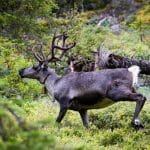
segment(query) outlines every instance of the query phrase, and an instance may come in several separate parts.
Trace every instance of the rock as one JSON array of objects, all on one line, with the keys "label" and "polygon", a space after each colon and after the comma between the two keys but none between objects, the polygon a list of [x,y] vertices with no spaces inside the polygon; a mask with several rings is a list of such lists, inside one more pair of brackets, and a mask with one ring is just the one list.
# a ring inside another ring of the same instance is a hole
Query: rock
[{"label": "rock", "polygon": [[106,26],[104,25],[109,24],[109,26],[113,26],[112,25],[118,24],[118,19],[115,17],[109,15],[105,17],[98,22],[97,26]]},{"label": "rock", "polygon": [[119,34],[121,30],[121,28],[119,24],[114,24],[116,25],[112,25],[111,28],[112,32],[117,33],[115,34]]}]

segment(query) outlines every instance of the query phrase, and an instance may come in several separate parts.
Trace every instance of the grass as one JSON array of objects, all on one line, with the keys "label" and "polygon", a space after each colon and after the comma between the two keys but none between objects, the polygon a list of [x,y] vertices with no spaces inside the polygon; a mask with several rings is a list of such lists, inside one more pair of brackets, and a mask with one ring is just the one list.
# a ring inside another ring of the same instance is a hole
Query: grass
[{"label": "grass", "polygon": [[[21,131],[17,126],[16,121],[14,124],[14,117],[8,112],[0,112],[1,117],[7,128],[5,128],[8,134],[8,141],[2,141],[0,137],[0,149],[5,150],[19,149],[24,150],[63,150],[129,150],[133,149],[138,150],[145,149],[149,150],[150,146],[149,142],[150,136],[150,102],[147,101],[142,110],[140,114],[139,118],[145,127],[145,130],[137,131],[132,128],[130,123],[135,109],[135,103],[129,102],[120,102],[113,105],[109,107],[103,109],[91,110],[88,111],[90,122],[90,128],[88,129],[84,128],[78,112],[72,111],[68,111],[65,117],[60,124],[54,123],[59,111],[59,107],[57,103],[53,103],[52,100],[47,97],[41,97],[36,101],[30,100],[24,101],[9,101],[8,105],[3,104],[4,106],[8,106],[13,108],[18,113],[16,114],[20,116],[25,119],[25,124],[29,130]],[[149,93],[147,88],[143,88],[138,90],[140,90],[146,94],[148,99],[150,98],[146,93]],[[10,121],[7,119],[4,121],[3,113],[9,117],[11,117]],[[16,103],[12,106],[13,102]]]},{"label": "grass", "polygon": [[[94,110],[89,110],[90,123],[90,127],[88,130],[83,127],[80,117],[78,113],[73,111],[68,111],[66,115],[61,124],[56,124],[55,119],[57,116],[59,109],[58,105],[56,103],[52,103],[50,99],[44,98],[37,101],[33,101],[23,106],[26,111],[26,119],[28,123],[33,124],[38,124],[38,126],[43,133],[49,136],[53,136],[57,143],[55,149],[59,149],[70,150],[75,149],[92,150],[90,149],[99,150],[111,150],[130,149],[128,150],[135,149],[150,149],[149,139],[150,137],[150,103],[147,101],[139,117],[141,121],[144,125],[145,129],[141,131],[136,131],[131,127],[130,122],[132,118],[135,107],[135,103],[125,102],[120,102],[104,109]],[[139,89],[144,91],[144,89]]]}]

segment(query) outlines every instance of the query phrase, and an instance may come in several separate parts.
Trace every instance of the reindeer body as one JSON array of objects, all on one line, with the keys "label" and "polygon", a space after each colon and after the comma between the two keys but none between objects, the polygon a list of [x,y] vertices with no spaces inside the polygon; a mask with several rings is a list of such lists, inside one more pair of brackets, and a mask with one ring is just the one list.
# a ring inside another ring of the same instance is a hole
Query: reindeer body
[{"label": "reindeer body", "polygon": [[[45,84],[46,87],[49,92],[49,93],[53,93],[54,98],[60,103],[64,103],[69,105],[69,109],[75,110],[88,109],[100,108],[104,107],[107,103],[108,106],[109,104],[109,103],[102,100],[106,99],[106,95],[107,89],[105,82],[109,83],[106,78],[108,78],[100,72],[72,72],[60,78],[57,78],[55,82],[54,81],[53,91],[51,90],[49,90],[51,85],[47,79],[47,82]],[[113,103],[112,99],[108,102]],[[103,85],[102,83],[103,81]]]},{"label": "reindeer body", "polygon": [[124,88],[129,89],[132,91],[133,87],[132,86],[132,76],[131,72],[127,71],[127,69],[115,69],[115,73],[113,69],[107,69],[97,72],[72,72],[60,78],[56,78],[56,80],[54,83],[54,87],[53,92],[48,90],[49,89],[51,89],[49,85],[50,85],[49,80],[44,84],[46,85],[48,91],[53,94],[56,100],[61,103],[62,98],[64,103],[65,100],[67,101],[65,103],[68,103],[69,107],[70,108],[74,110],[87,109],[102,108],[115,102],[119,101],[121,98],[112,97],[108,95],[110,89],[113,83],[112,82],[116,80],[121,83],[124,87]]}]

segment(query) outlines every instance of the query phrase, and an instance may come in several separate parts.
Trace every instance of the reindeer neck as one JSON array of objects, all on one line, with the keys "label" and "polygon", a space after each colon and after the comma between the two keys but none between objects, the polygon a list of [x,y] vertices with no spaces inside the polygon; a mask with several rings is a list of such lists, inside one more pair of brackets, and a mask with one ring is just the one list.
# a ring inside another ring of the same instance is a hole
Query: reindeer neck
[{"label": "reindeer neck", "polygon": [[56,81],[59,77],[52,69],[49,69],[48,71],[48,75],[46,79],[44,84],[46,88],[51,95],[53,95],[54,89],[54,85]]}]

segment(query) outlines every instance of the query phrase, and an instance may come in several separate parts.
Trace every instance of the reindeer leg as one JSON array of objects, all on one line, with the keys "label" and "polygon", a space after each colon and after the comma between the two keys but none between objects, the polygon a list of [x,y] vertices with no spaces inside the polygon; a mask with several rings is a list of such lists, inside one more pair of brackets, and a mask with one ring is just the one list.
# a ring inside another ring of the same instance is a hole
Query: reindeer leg
[{"label": "reindeer leg", "polygon": [[72,100],[68,99],[65,100],[64,98],[62,103],[60,103],[60,109],[59,114],[56,120],[56,122],[60,123],[64,117],[68,109],[71,105],[72,104]]},{"label": "reindeer leg", "polygon": [[56,122],[60,123],[64,117],[67,111],[67,107],[64,107],[60,106],[60,109],[59,114],[56,120]]},{"label": "reindeer leg", "polygon": [[134,89],[133,92],[127,91],[129,92],[125,92],[129,89],[125,89],[127,90],[121,90],[123,91],[116,90],[110,93],[108,93],[108,94],[110,98],[115,100],[116,101],[134,101],[136,102],[136,106],[134,114],[134,116],[131,123],[134,127],[135,128],[138,130],[144,128],[144,127],[140,122],[138,119],[138,116],[140,112],[143,107],[144,103],[145,103],[146,99],[143,95],[136,93],[135,93]]},{"label": "reindeer leg", "polygon": [[140,112],[143,107],[146,100],[146,99],[143,95],[134,93],[130,95],[131,100],[132,98],[136,100],[136,106],[133,118],[131,123],[135,129],[136,128],[138,130],[145,128],[144,127],[140,122],[138,119],[138,116]]},{"label": "reindeer leg", "polygon": [[87,113],[87,110],[80,110],[79,112],[84,126],[87,128],[89,127],[89,121]]}]

